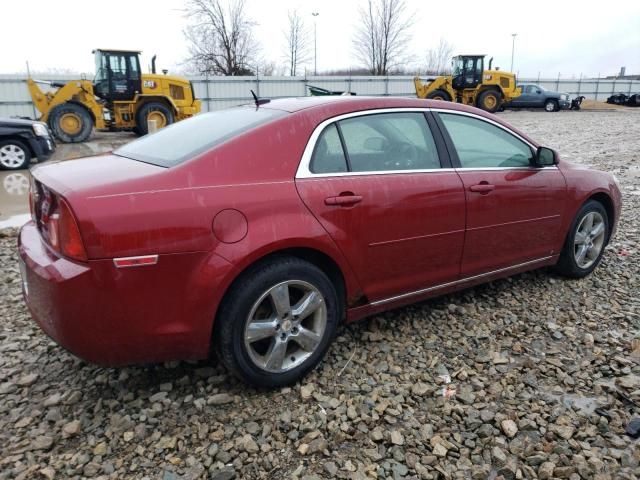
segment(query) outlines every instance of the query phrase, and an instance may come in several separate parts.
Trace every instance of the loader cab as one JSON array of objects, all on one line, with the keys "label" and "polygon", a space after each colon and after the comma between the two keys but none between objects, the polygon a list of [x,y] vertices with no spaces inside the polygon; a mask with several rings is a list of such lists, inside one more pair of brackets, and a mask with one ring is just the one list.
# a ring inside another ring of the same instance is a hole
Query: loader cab
[{"label": "loader cab", "polygon": [[139,58],[140,52],[136,51],[108,50],[98,49],[93,51],[95,56],[96,74],[94,80],[94,92],[98,97],[108,101],[132,101],[136,94],[142,92],[140,63]]},{"label": "loader cab", "polygon": [[461,55],[452,58],[452,85],[455,90],[470,89],[475,88],[482,83],[482,77],[484,69],[484,59],[485,55]]}]

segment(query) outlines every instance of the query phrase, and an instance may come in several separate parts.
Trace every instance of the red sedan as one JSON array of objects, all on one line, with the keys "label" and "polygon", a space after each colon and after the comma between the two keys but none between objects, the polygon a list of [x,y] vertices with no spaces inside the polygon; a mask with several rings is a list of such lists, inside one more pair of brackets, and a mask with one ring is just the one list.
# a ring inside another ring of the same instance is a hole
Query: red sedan
[{"label": "red sedan", "polygon": [[597,266],[619,218],[621,196],[614,176],[569,163],[497,117],[474,108],[436,101],[396,98],[318,97],[282,100],[199,115],[132,142],[110,154],[34,168],[31,198],[33,220],[21,229],[19,244],[25,299],[36,322],[59,344],[85,360],[105,365],[206,358],[214,350],[233,374],[254,385],[275,386],[291,383],[315,367],[326,352],[339,323],[538,267],[551,266],[569,277],[584,277]]}]

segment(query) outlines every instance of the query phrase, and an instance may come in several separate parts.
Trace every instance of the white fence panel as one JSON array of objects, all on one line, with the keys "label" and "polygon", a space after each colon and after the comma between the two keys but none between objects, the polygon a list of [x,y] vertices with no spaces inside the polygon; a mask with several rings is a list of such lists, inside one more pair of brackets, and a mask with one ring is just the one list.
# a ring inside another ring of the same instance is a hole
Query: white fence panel
[{"label": "white fence panel", "polygon": [[[192,82],[196,97],[202,99],[203,111],[216,110],[252,101],[250,90],[254,90],[259,97],[269,98],[297,97],[309,95],[308,85],[319,87],[334,91],[350,91],[362,95],[385,96],[415,96],[412,76],[393,76],[389,77],[371,76],[353,76],[257,77],[212,77],[198,76],[188,77]],[[603,79],[560,79],[543,79],[527,78],[519,79],[519,83],[536,83],[550,90],[555,90],[575,96],[582,95],[589,99],[604,100],[614,93],[640,93],[640,81]],[[35,118],[40,114],[35,110],[28,92],[24,76],[0,75],[0,116],[18,116]],[[50,76],[44,80],[62,82],[75,79],[68,76]],[[41,84],[42,89],[46,91],[48,87]]]}]

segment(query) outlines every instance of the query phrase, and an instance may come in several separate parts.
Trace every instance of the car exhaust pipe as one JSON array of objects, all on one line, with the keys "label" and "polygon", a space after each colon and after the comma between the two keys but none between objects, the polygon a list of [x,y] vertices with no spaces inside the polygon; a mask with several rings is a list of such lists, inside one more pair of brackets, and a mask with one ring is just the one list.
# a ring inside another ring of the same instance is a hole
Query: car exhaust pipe
[{"label": "car exhaust pipe", "polygon": [[152,74],[156,74],[156,55],[154,54],[151,60],[151,66]]},{"label": "car exhaust pipe", "polygon": [[489,61],[489,66],[488,70],[491,70],[492,68],[493,57],[491,57]]}]

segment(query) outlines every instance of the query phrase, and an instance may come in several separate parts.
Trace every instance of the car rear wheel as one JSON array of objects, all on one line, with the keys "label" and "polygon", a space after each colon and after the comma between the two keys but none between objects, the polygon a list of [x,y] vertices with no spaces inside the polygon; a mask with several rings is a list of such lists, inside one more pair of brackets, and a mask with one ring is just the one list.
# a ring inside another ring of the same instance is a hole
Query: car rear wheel
[{"label": "car rear wheel", "polygon": [[549,100],[546,100],[544,105],[545,111],[550,112],[554,112],[559,110],[558,103],[557,101],[552,99],[547,99]]},{"label": "car rear wheel", "polygon": [[335,288],[327,276],[313,264],[293,257],[276,257],[249,270],[235,283],[223,302],[215,326],[214,341],[218,354],[229,371],[247,383],[262,387],[279,387],[296,381],[315,367],[323,358],[335,333],[340,316],[340,307]]},{"label": "car rear wheel", "polygon": [[8,140],[0,141],[0,168],[6,170],[16,170],[28,168],[31,158],[31,154],[29,149],[22,141],[10,139]]},{"label": "car rear wheel", "polygon": [[590,200],[581,207],[573,222],[555,270],[563,275],[574,278],[582,278],[592,272],[600,262],[608,240],[609,228],[609,220],[605,209],[602,204],[594,200]]}]

